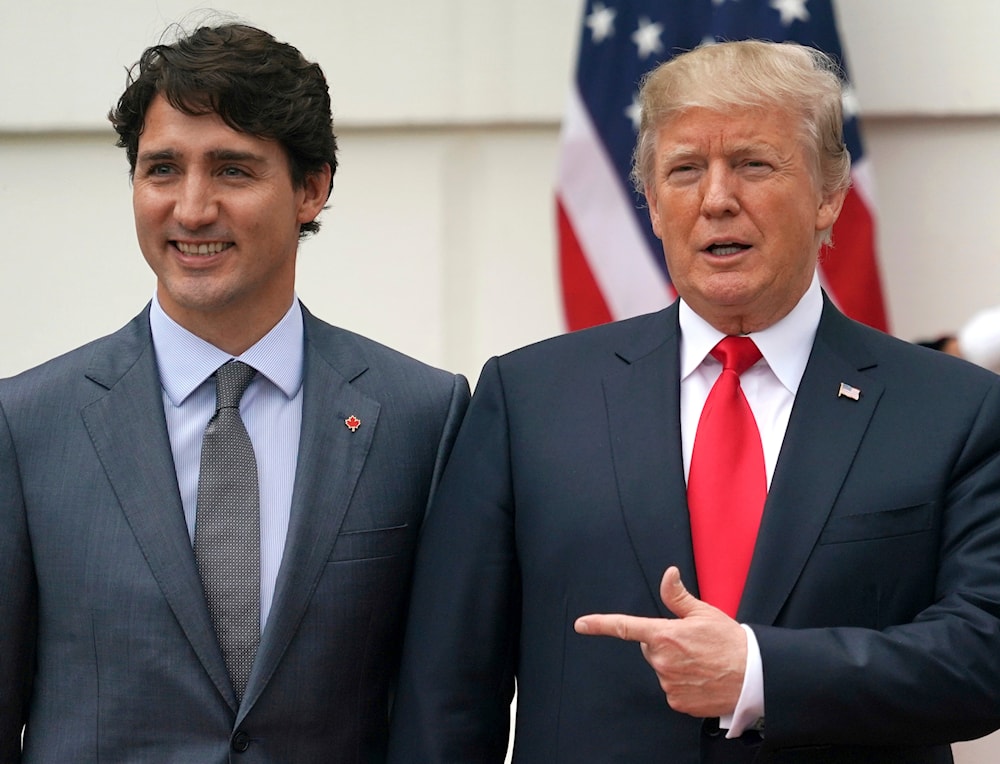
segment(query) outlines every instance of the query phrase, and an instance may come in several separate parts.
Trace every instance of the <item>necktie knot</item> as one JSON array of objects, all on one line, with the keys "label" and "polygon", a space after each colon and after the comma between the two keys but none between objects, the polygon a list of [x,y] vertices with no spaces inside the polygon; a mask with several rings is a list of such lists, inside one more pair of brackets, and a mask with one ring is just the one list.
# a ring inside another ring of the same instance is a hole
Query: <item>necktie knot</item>
[{"label": "necktie knot", "polygon": [[216,411],[225,408],[238,408],[243,395],[257,372],[254,368],[239,360],[231,360],[218,368],[215,373],[217,388],[217,400]]},{"label": "necktie knot", "polygon": [[724,370],[733,370],[739,377],[763,356],[754,342],[749,337],[739,336],[726,336],[709,352],[712,356],[721,362]]}]

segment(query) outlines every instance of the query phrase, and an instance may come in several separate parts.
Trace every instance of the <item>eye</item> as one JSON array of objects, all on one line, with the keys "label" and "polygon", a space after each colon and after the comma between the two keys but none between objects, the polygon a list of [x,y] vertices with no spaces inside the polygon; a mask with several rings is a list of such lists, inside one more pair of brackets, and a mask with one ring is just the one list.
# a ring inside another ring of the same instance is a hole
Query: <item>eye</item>
[{"label": "eye", "polygon": [[148,166],[145,171],[145,174],[152,177],[171,175],[174,171],[173,166],[165,163],[155,163]]},{"label": "eye", "polygon": [[227,166],[221,169],[220,175],[229,178],[239,178],[248,177],[248,173],[243,168],[236,166]]},{"label": "eye", "polygon": [[693,179],[698,171],[698,167],[693,164],[678,164],[668,169],[667,176],[667,180],[671,182],[680,183],[688,182]]}]

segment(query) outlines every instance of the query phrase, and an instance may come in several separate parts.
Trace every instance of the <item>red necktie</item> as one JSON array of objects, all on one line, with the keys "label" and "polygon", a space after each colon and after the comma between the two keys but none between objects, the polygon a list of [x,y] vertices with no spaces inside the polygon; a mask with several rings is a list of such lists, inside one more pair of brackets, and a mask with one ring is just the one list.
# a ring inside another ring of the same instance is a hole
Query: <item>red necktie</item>
[{"label": "red necktie", "polygon": [[723,370],[710,392],[701,414],[692,453],[688,483],[688,501],[697,578],[702,599],[735,618],[753,552],[767,491],[765,467],[759,431],[741,387],[739,377],[762,356],[756,345],[748,337],[725,337],[710,353],[723,364]]}]

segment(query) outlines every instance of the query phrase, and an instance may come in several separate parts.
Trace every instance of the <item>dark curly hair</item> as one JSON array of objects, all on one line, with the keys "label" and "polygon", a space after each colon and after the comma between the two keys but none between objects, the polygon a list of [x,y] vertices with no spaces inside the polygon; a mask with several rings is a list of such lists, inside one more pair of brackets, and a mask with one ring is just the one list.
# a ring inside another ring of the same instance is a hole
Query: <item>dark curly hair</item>
[{"label": "dark curly hair", "polygon": [[[126,89],[108,117],[119,136],[117,145],[126,149],[132,177],[136,167],[139,138],[143,130],[147,109],[156,95],[163,95],[172,107],[191,115],[217,113],[232,129],[261,138],[276,140],[284,147],[289,159],[292,179],[298,188],[303,186],[307,175],[329,164],[331,170],[330,193],[337,164],[329,91],[323,71],[317,64],[308,62],[295,47],[278,41],[265,31],[239,23],[203,27],[171,44],[149,46],[128,73]],[[320,223],[313,221],[300,225],[300,238],[319,230]]]}]

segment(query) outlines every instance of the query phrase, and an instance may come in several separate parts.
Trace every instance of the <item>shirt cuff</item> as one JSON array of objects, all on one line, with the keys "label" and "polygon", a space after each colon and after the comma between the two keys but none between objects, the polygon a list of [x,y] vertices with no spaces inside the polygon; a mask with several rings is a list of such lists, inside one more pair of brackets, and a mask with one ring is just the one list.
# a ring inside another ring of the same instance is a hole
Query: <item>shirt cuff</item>
[{"label": "shirt cuff", "polygon": [[753,631],[748,625],[741,624],[747,637],[747,655],[744,679],[739,698],[733,713],[721,716],[719,723],[720,729],[727,729],[726,738],[738,738],[749,729],[755,729],[759,731],[763,730],[764,706],[762,663],[759,646]]}]

